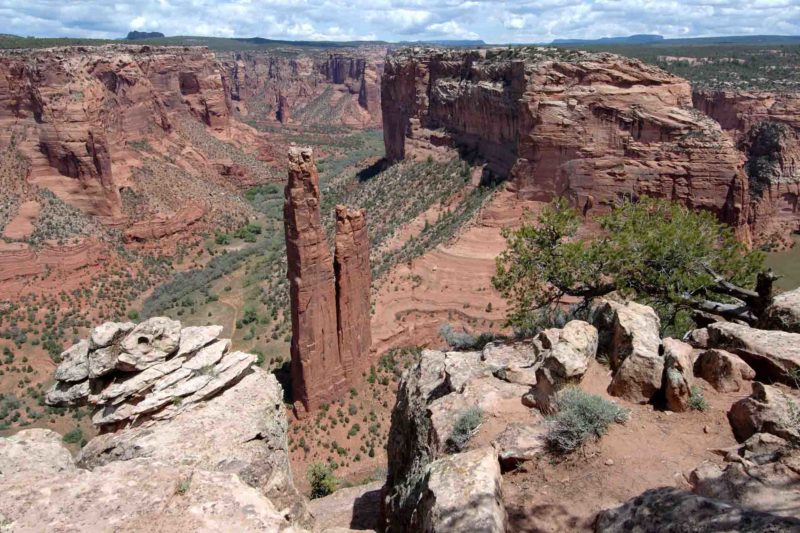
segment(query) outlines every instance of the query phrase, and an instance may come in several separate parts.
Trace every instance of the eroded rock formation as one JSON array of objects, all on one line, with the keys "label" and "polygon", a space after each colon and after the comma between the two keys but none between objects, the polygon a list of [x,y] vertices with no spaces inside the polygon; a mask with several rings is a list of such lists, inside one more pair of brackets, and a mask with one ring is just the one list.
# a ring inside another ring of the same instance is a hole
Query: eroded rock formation
[{"label": "eroded rock formation", "polygon": [[749,179],[752,198],[749,221],[759,240],[775,240],[800,229],[800,207],[797,200],[800,195],[800,95],[794,93],[750,92],[697,89],[693,92],[693,102],[695,107],[719,122],[724,130],[730,134],[747,159],[746,169]]},{"label": "eroded rock formation", "polygon": [[313,409],[335,397],[337,392],[343,390],[346,382],[338,344],[336,298],[333,267],[329,247],[321,220],[319,178],[311,149],[291,148],[288,157],[288,179],[285,190],[284,216],[292,321],[291,369],[294,399],[303,403],[306,409]]},{"label": "eroded rock formation", "polygon": [[30,180],[53,191],[64,200],[88,213],[116,219],[122,216],[119,177],[114,174],[114,161],[122,158],[127,142],[151,136],[153,128],[167,133],[172,129],[170,114],[175,111],[187,111],[215,131],[224,132],[229,126],[228,80],[212,54],[206,48],[162,47],[109,45],[100,47],[5,51],[0,56],[0,124],[3,138],[15,136],[23,153],[32,160]]},{"label": "eroded rock formation", "polygon": [[339,204],[336,208],[336,225],[334,265],[336,284],[336,300],[339,348],[342,363],[346,378],[352,382],[359,378],[368,365],[368,360],[365,356],[371,348],[370,314],[370,298],[371,276],[369,257],[369,240],[364,210],[355,210]]},{"label": "eroded rock formation", "polygon": [[[0,480],[5,488],[0,499],[0,514],[18,528],[41,529],[42,520],[63,525],[65,529],[83,529],[104,510],[103,520],[122,521],[134,529],[146,529],[153,512],[181,531],[209,528],[280,531],[313,526],[307,503],[294,486],[288,458],[287,423],[281,387],[273,375],[253,365],[255,355],[229,351],[230,340],[218,339],[222,326],[184,327],[178,322],[159,316],[137,324],[108,322],[94,328],[88,337],[68,349],[55,373],[56,383],[45,397],[50,405],[88,404],[97,408],[92,419],[102,433],[85,444],[75,461],[61,443],[60,436],[45,430],[27,430],[8,440],[0,438]],[[205,509],[198,523],[189,508],[199,506]],[[46,486],[59,489],[43,500],[40,492]],[[12,468],[7,467],[21,456],[34,458]],[[175,494],[182,502],[161,506]],[[73,511],[79,501],[80,512]],[[115,502],[110,509],[108,497]]]},{"label": "eroded rock formation", "polygon": [[694,208],[708,209],[739,230],[740,237],[747,239],[748,190],[741,157],[733,142],[716,122],[693,109],[689,82],[634,60],[612,55],[536,48],[460,51],[413,48],[391,53],[387,59],[382,85],[384,132],[387,157],[396,162],[408,154],[455,147],[465,156],[485,162],[493,174],[509,179],[520,197],[547,200],[557,195],[567,195],[578,207],[602,211],[622,197],[646,195],[674,199]]},{"label": "eroded rock formation", "polygon": [[376,127],[381,125],[381,79],[385,48],[362,47],[358,50],[346,50],[333,54],[311,52],[306,54],[276,54],[271,52],[249,51],[237,52],[231,57],[221,56],[231,80],[229,94],[240,114],[249,115],[265,106],[272,111],[265,117],[283,123],[291,122],[304,123],[338,123],[356,127]]},{"label": "eroded rock formation", "polygon": [[294,399],[310,410],[334,399],[353,381],[360,378],[371,344],[369,295],[371,279],[369,264],[369,245],[364,212],[341,206],[336,207],[335,266],[321,221],[319,179],[311,148],[292,148],[289,152],[289,177],[285,190],[284,214],[292,320],[291,368]]}]

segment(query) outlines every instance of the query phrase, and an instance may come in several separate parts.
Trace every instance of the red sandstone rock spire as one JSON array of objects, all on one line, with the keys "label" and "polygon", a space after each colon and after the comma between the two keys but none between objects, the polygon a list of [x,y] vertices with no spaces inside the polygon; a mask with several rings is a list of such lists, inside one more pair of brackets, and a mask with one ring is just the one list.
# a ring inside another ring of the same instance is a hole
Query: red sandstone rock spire
[{"label": "red sandstone rock spire", "polygon": [[319,180],[311,149],[291,147],[289,151],[288,164],[288,180],[285,190],[284,218],[288,265],[287,276],[289,280],[292,320],[291,365],[293,395],[295,400],[302,402],[307,411],[333,399],[346,388],[345,376],[341,361],[338,343],[334,274],[329,247],[321,222]]},{"label": "red sandstone rock spire", "polygon": [[369,243],[364,209],[352,209],[339,204],[336,208],[336,228],[334,265],[336,282],[336,295],[339,349],[346,378],[351,383],[357,379],[368,364],[367,356],[371,346],[370,315],[370,295],[371,275],[369,257]]}]

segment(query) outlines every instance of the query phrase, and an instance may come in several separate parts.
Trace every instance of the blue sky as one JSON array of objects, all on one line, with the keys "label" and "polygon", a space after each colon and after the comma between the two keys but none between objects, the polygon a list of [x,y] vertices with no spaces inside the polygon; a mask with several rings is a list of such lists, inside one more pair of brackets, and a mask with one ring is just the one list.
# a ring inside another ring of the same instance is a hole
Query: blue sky
[{"label": "blue sky", "polygon": [[123,36],[130,30],[160,31],[168,35],[202,35],[228,37],[263,37],[280,39],[329,40],[381,39],[390,41],[428,39],[483,39],[490,43],[546,42],[556,38],[592,38],[640,33],[659,33],[667,37],[749,34],[800,35],[800,0],[592,0],[522,0],[518,1],[454,0],[153,0],[127,1],[89,0],[0,0],[0,32],[20,35],[113,38]]}]

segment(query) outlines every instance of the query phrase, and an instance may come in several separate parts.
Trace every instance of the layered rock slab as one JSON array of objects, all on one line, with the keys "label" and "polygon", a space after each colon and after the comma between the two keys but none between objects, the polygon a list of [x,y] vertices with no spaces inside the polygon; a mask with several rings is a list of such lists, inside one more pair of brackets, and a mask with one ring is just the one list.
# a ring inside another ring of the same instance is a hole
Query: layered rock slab
[{"label": "layered rock slab", "polygon": [[[93,471],[84,470],[76,467],[68,450],[62,445],[60,435],[46,430],[25,430],[10,439],[0,439],[0,479],[3,489],[0,493],[0,518],[4,527],[14,531],[41,531],[45,529],[63,531],[174,531],[292,531],[295,527],[263,494],[242,482],[235,474],[219,471],[209,471],[182,464],[142,459],[114,462]],[[5,462],[16,457],[29,458],[14,468],[7,468]]]}]

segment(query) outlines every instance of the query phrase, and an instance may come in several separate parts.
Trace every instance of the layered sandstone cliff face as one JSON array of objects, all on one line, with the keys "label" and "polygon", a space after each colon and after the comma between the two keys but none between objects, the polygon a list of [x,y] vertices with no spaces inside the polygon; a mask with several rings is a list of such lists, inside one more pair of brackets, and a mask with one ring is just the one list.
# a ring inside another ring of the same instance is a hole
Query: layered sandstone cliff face
[{"label": "layered sandstone cliff face", "polygon": [[336,226],[334,267],[336,282],[338,334],[340,354],[345,374],[350,383],[357,381],[368,365],[368,359],[364,356],[369,353],[371,345],[370,316],[370,297],[371,275],[369,256],[369,241],[364,210],[355,210],[341,205],[336,207]]},{"label": "layered sandstone cliff face", "polygon": [[369,251],[364,212],[337,205],[335,268],[321,220],[319,179],[311,148],[292,148],[289,152],[289,176],[285,191],[284,216],[292,324],[291,360],[292,394],[296,402],[301,402],[306,410],[311,410],[338,397],[358,378],[365,365],[371,342],[369,330],[369,292],[370,288]]},{"label": "layered sandstone cliff face", "polygon": [[345,386],[345,378],[338,347],[334,274],[330,252],[320,214],[319,178],[311,150],[293,148],[289,151],[288,178],[285,190],[284,217],[292,322],[291,369],[294,399],[302,402],[309,410],[331,398]]},{"label": "layered sandstone cliff face", "polygon": [[284,124],[293,122],[305,124],[342,124],[355,127],[379,127],[381,123],[381,80],[384,48],[364,51],[349,51],[333,54],[322,54],[311,52],[290,57],[282,53],[248,51],[220,56],[231,80],[230,95],[234,106],[241,115],[267,121],[277,121]]},{"label": "layered sandstone cliff face", "polygon": [[743,239],[749,239],[747,223],[748,189],[741,156],[717,123],[693,109],[690,83],[641,62],[608,54],[594,54],[535,48],[464,51],[439,51],[414,48],[389,54],[382,83],[384,132],[387,157],[392,161],[444,148],[457,148],[464,157],[486,163],[489,172],[509,180],[520,198],[544,200],[566,194],[579,207],[603,210],[623,197],[646,195],[671,198],[695,208],[708,209],[735,227]]},{"label": "layered sandstone cliff face", "polygon": [[115,220],[122,216],[119,181],[114,171],[115,163],[124,158],[126,143],[133,140],[152,138],[156,131],[169,132],[172,128],[170,113],[181,111],[190,113],[216,132],[224,132],[228,127],[227,78],[206,48],[188,48],[108,45],[100,47],[12,51],[0,54],[0,135],[5,142],[13,136],[32,164],[29,181],[50,189],[65,201],[85,212]]},{"label": "layered sandstone cliff face", "polygon": [[[746,170],[749,176],[752,194],[752,206],[750,212],[750,222],[758,239],[766,240],[800,230],[800,207],[797,200],[800,195],[800,93],[746,92],[698,89],[693,92],[693,102],[695,107],[717,121],[731,136],[747,159]],[[775,123],[776,127],[764,126]]]}]

